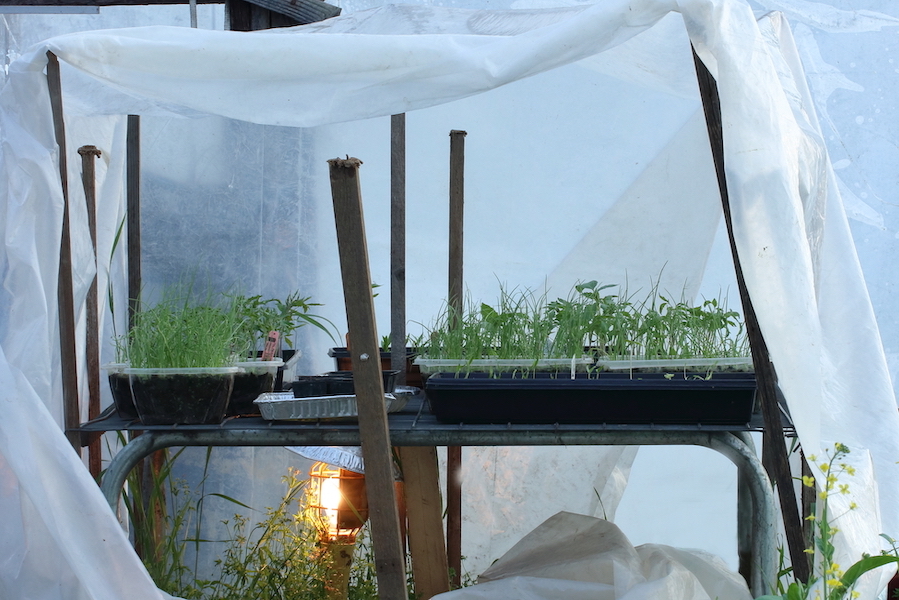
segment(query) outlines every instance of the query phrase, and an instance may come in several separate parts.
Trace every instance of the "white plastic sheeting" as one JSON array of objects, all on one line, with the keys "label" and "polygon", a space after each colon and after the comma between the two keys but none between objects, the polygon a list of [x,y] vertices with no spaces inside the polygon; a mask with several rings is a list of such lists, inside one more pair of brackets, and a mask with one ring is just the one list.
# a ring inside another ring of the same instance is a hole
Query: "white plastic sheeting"
[{"label": "white plastic sheeting", "polygon": [[582,515],[561,512],[548,519],[521,540],[478,578],[478,585],[438,595],[439,600],[477,600],[499,598],[514,598],[522,600],[553,600],[559,598],[591,600],[750,600],[751,596],[744,580],[737,574],[727,569],[720,559],[701,552],[678,549],[656,544],[646,544],[635,548],[619,528],[610,522]]},{"label": "white plastic sheeting", "polygon": [[[57,243],[62,204],[43,67],[47,48],[58,54],[65,66],[66,107],[70,115],[135,112],[162,114],[210,113],[264,124],[306,127],[421,109],[469,96],[582,59],[584,66],[643,87],[649,97],[667,96],[672,105],[684,100],[694,79],[678,11],[692,43],[718,80],[722,103],[727,171],[739,248],[750,291],[806,452],[836,440],[850,445],[863,470],[853,497],[862,507],[842,529],[859,534],[842,565],[876,543],[875,533],[899,531],[897,515],[891,509],[879,524],[874,479],[888,507],[896,500],[897,416],[885,360],[838,192],[789,31],[775,14],[758,26],[748,6],[736,0],[617,2],[555,10],[465,11],[417,7],[384,7],[289,31],[241,33],[152,28],[89,32],[51,39],[10,66],[8,83],[0,97],[4,182],[0,223],[4,230],[2,303],[10,309],[0,322],[0,342],[13,373],[19,373],[14,410],[28,411],[29,398],[41,398],[59,422],[59,384],[32,356],[54,354]],[[712,246],[717,219],[697,207],[709,194],[676,198],[683,210],[671,210],[672,198],[647,195],[659,187],[658,171],[685,187],[697,172],[670,172],[657,163],[657,170],[602,214],[600,231],[622,232],[638,224],[644,227],[637,239],[608,237],[572,248],[561,283],[576,277],[595,277],[596,265],[577,270],[578,256],[628,256],[627,268],[607,259],[600,267],[606,281],[663,276],[693,293]],[[74,215],[74,249],[79,301],[92,268],[84,221]],[[122,147],[121,122],[112,121],[96,139],[110,140],[104,151]],[[676,149],[681,135],[695,134],[687,125],[669,140],[647,139],[644,143]],[[93,555],[97,539],[54,538]],[[3,433],[25,447],[35,441],[2,421]],[[673,246],[683,251],[672,254],[658,241],[685,238],[699,243]],[[106,585],[100,579],[86,578],[80,583],[93,593]],[[46,460],[39,467],[50,472],[61,467]],[[675,267],[664,265],[671,256],[684,257]],[[665,215],[665,219],[646,221],[646,214]],[[697,157],[708,175],[707,155]],[[103,215],[116,224],[119,211]]]}]

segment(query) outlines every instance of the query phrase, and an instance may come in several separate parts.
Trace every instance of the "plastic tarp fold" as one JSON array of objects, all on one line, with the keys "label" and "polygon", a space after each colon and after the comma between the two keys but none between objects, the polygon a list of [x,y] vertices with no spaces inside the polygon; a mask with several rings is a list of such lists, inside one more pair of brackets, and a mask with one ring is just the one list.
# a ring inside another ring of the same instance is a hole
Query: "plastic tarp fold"
[{"label": "plastic tarp fold", "polygon": [[751,596],[745,582],[739,575],[728,570],[719,559],[701,552],[678,549],[656,544],[646,544],[635,548],[614,523],[592,517],[561,512],[547,520],[527,535],[478,578],[478,585],[438,595],[440,600],[477,600],[489,598],[517,598],[529,600],[550,600],[556,598],[606,600],[708,600],[750,600]]},{"label": "plastic tarp fold", "polygon": [[[303,127],[361,119],[436,106],[596,55],[596,68],[623,76],[634,70],[634,82],[680,96],[696,75],[684,63],[674,76],[651,64],[651,56],[630,63],[609,58],[626,45],[636,45],[660,23],[669,29],[678,12],[697,53],[717,78],[722,110],[726,170],[738,251],[758,317],[806,454],[816,453],[836,440],[850,446],[861,470],[852,495],[861,508],[849,514],[844,530],[858,533],[839,560],[848,565],[863,551],[876,551],[876,533],[899,531],[895,503],[899,497],[897,411],[879,335],[840,198],[788,29],[776,14],[759,23],[741,0],[617,0],[557,10],[467,11],[428,7],[383,7],[292,30],[244,33],[157,27],[99,31],[61,36],[39,45],[10,66],[8,82],[0,94],[0,136],[4,175],[0,195],[0,227],[4,230],[0,299],[0,346],[10,371],[22,373],[4,393],[16,411],[28,412],[40,400],[60,423],[60,383],[31,360],[33,356],[52,356],[57,366],[56,280],[62,201],[44,67],[48,49],[62,60],[68,115],[146,113],[214,114],[265,124]],[[25,470],[4,448],[4,474],[27,495],[40,490],[16,479],[25,476],[45,484],[67,464],[48,454]],[[73,216],[73,251],[76,275],[91,273],[93,267],[84,220]],[[16,419],[2,419],[0,429],[9,446],[37,444],[34,429],[15,429]],[[68,552],[78,547],[91,556],[103,542],[63,535],[52,538]],[[71,598],[88,589],[98,598],[108,583],[100,576],[70,590]],[[93,493],[84,477],[68,493],[76,499]],[[63,505],[55,523],[84,516]],[[76,300],[84,299],[85,278],[77,278]],[[659,50],[666,48],[664,36],[651,38]],[[91,517],[113,523],[112,513]],[[879,523],[878,506],[890,507]],[[671,66],[670,58],[661,55],[659,65]],[[658,265],[647,265],[647,274],[657,273]]]}]

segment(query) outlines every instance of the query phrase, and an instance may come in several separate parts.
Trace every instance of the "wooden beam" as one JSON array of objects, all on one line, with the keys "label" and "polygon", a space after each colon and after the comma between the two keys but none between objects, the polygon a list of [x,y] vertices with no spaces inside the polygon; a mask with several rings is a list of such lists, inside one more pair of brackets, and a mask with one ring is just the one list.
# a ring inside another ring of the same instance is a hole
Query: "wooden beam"
[{"label": "wooden beam", "polygon": [[725,173],[723,132],[720,105],[716,81],[693,50],[693,54],[718,182],[726,226],[751,350],[764,422],[764,440],[771,470],[770,474],[778,491],[788,548],[794,575],[801,581],[808,581],[810,574],[810,556],[804,552],[803,523],[800,516],[785,444],[780,410],[777,399],[776,386],[776,374],[745,281],[736,245]]},{"label": "wooden beam", "polygon": [[442,505],[437,475],[438,467],[436,447],[400,447],[399,452],[404,480],[408,521],[408,532],[416,600],[427,600],[436,595],[450,590],[449,572],[443,532]]},{"label": "wooden beam", "polygon": [[[100,415],[100,359],[98,275],[95,273],[86,298],[86,363],[88,386],[88,421]],[[97,239],[95,162],[101,153],[95,146],[87,145],[79,148],[78,152],[82,159],[82,180],[85,196],[89,229],[94,255],[94,265],[97,269]],[[88,464],[91,475],[99,481],[102,466],[101,462],[102,452],[99,437],[88,444]]]},{"label": "wooden beam", "polygon": [[71,238],[69,214],[69,198],[67,178],[66,142],[59,63],[56,55],[48,51],[47,75],[55,135],[59,154],[59,170],[63,199],[63,215],[60,245],[57,293],[63,400],[64,424],[66,435],[75,450],[80,454],[80,436],[72,431],[80,425],[80,406],[78,394],[74,301],[72,270]]},{"label": "wooden beam", "polygon": [[405,567],[400,526],[393,481],[393,458],[389,436],[373,301],[358,170],[361,160],[349,158],[328,160],[349,335],[352,340],[352,359],[361,443],[365,467],[371,529],[380,599],[389,600],[407,600]]}]

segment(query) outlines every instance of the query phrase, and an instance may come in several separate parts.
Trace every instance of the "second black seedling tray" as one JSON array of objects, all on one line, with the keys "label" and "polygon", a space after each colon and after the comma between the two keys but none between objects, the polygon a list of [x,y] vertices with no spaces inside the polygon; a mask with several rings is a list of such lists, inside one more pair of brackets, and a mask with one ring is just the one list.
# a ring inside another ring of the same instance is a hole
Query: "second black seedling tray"
[{"label": "second black seedling tray", "polygon": [[591,375],[579,374],[572,380],[568,374],[543,374],[525,378],[502,374],[494,377],[486,373],[459,375],[452,373],[438,373],[429,377],[425,387],[431,410],[439,421],[450,423],[575,423],[744,425],[750,421],[753,411],[756,383],[753,373],[719,373],[707,379],[707,374],[673,374],[669,377],[661,373],[639,374],[604,373]]}]

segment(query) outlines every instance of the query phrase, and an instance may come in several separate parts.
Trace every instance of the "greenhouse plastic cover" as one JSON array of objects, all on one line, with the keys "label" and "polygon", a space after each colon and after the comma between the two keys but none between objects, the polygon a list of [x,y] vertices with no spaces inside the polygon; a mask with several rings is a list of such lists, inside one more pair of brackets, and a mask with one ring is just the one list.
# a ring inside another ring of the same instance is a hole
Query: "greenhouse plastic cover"
[{"label": "greenhouse plastic cover", "polygon": [[[0,390],[6,415],[0,421],[4,515],[22,514],[22,520],[5,523],[0,581],[14,597],[124,597],[116,586],[127,586],[130,598],[157,597],[155,588],[141,570],[88,473],[77,469],[57,425],[61,423],[56,285],[63,203],[46,81],[46,50],[61,60],[69,140],[89,139],[103,149],[100,226],[105,233],[98,255],[109,256],[112,235],[121,217],[124,129],[122,120],[99,115],[219,115],[260,124],[309,127],[413,111],[467,98],[574,62],[640,88],[657,103],[697,102],[689,42],[716,78],[721,99],[726,171],[737,247],[750,294],[804,450],[818,455],[834,441],[849,445],[859,473],[852,498],[860,507],[843,517],[843,565],[877,545],[877,533],[899,531],[896,510],[878,511],[899,501],[897,411],[883,350],[835,179],[788,27],[778,13],[757,20],[747,5],[737,0],[615,0],[558,9],[489,11],[391,5],[293,29],[247,33],[156,27],[97,31],[60,36],[35,47],[10,66],[7,83],[0,95],[3,184],[0,188],[0,224],[4,232],[0,327]],[[707,153],[669,154],[664,179],[696,193],[671,201],[651,178],[628,201],[603,204],[597,240],[572,248],[571,256],[616,257],[588,265],[566,260],[547,280],[565,285],[582,276],[617,281],[661,275],[660,287],[675,286],[689,296],[697,294],[721,217],[712,194],[715,184]],[[94,266],[84,211],[72,213],[76,301],[81,308]],[[602,117],[638,134],[641,145],[665,147],[631,112]],[[702,122],[691,120],[677,135],[703,135]],[[70,157],[69,189],[75,191],[79,171]],[[34,358],[52,356],[50,367]]]},{"label": "greenhouse plastic cover", "polygon": [[440,600],[485,600],[493,598],[515,598],[519,600],[552,600],[556,598],[582,600],[750,600],[751,596],[745,582],[739,575],[728,570],[720,559],[700,552],[673,548],[655,544],[646,544],[635,548],[617,526],[605,520],[562,512],[551,517],[527,535],[479,577],[476,585],[436,596]]}]

